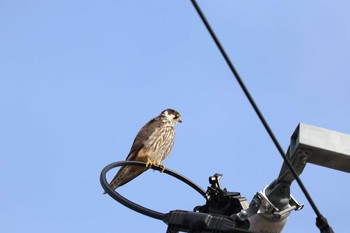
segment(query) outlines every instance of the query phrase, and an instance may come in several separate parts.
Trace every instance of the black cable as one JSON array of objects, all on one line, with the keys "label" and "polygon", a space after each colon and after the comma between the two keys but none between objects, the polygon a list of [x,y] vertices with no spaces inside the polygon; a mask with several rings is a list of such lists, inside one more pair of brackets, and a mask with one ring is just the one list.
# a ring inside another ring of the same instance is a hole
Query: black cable
[{"label": "black cable", "polygon": [[[107,172],[116,167],[123,166],[134,166],[145,167],[146,164],[142,162],[132,161],[122,161],[118,162],[115,162],[108,165],[101,171],[100,177],[100,181],[101,185],[106,192],[114,199],[125,206],[133,210],[142,214],[156,219],[163,220],[165,214],[146,208],[131,201],[122,196],[118,192],[111,189],[107,181],[106,176]],[[194,189],[199,193],[205,198],[207,198],[205,191],[196,184],[190,180],[183,176],[171,170],[166,168],[163,172],[164,173],[174,177],[182,181]],[[152,164],[151,168],[155,170],[162,171],[162,168],[159,167]]]},{"label": "black cable", "polygon": [[[192,211],[174,210],[166,214],[152,210],[137,204],[127,199],[121,195],[115,190],[111,189],[107,180],[106,175],[113,168],[121,166],[134,166],[145,167],[146,163],[134,161],[118,161],[120,162],[115,162],[108,165],[103,168],[100,175],[100,181],[101,185],[105,191],[107,193],[114,199],[125,206],[139,213],[162,221],[168,224],[167,233],[176,233],[183,230],[187,232],[203,232],[210,233],[208,232],[219,233],[223,232],[238,233],[255,233],[255,232],[243,229],[237,228],[235,222],[228,218],[228,216],[223,216],[215,214],[196,212],[198,211]],[[197,185],[185,177],[169,169],[166,169],[162,172],[182,181],[194,189],[204,197],[208,202],[209,198],[206,192]],[[151,169],[162,171],[163,168],[155,165],[151,165]]]},{"label": "black cable", "polygon": [[274,135],[272,131],[255,102],[239,75],[220,42],[216,36],[199,6],[195,0],[191,0],[192,3],[198,14],[202,20],[215,43],[220,51],[226,62],[239,84],[259,118],[265,129],[269,135],[279,152],[283,159],[294,176],[297,182],[309,203],[313,209],[319,220],[320,219],[325,219],[320,212],[308,192],[291,163],[284,152],[277,139]]}]

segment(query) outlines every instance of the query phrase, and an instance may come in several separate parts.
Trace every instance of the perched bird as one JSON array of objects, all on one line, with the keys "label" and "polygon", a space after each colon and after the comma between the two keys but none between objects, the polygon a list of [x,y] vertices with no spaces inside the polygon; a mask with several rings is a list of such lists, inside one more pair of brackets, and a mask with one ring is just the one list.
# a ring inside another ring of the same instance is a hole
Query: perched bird
[{"label": "perched bird", "polygon": [[123,185],[130,181],[145,171],[152,166],[152,164],[162,167],[164,172],[165,167],[161,164],[169,154],[174,144],[175,130],[174,125],[178,122],[182,123],[180,114],[176,111],[172,109],[166,109],[158,116],[149,121],[138,133],[133,143],[130,151],[125,161],[137,161],[146,162],[146,167],[127,166],[121,167],[109,185],[113,190]]}]

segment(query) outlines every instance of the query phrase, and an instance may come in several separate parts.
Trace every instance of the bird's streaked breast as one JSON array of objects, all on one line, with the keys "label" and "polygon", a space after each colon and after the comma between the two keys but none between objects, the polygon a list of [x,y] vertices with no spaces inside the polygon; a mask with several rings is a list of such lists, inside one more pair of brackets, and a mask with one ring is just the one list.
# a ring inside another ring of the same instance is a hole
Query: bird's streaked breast
[{"label": "bird's streaked breast", "polygon": [[151,150],[150,157],[151,160],[156,163],[161,163],[169,154],[172,148],[173,147],[175,134],[174,127],[165,125],[164,126],[157,129],[151,136],[148,141],[145,145],[147,147]]}]

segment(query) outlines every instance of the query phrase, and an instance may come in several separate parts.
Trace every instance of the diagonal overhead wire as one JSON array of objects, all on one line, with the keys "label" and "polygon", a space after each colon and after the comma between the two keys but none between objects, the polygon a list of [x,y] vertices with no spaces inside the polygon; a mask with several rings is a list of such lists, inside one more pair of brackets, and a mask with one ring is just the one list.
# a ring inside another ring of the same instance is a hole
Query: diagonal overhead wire
[{"label": "diagonal overhead wire", "polygon": [[211,36],[217,46],[230,69],[250,103],[264,127],[283,159],[292,173],[294,177],[309,203],[312,208],[317,216],[316,221],[316,225],[322,230],[321,227],[324,229],[328,229],[329,231],[320,231],[323,232],[333,232],[327,222],[326,218],[323,217],[298,175],[293,166],[287,157],[278,141],[258,107],[241,78],[230,59],[210,25],[207,20],[196,1],[197,0],[191,0],[192,3],[197,12],[204,24]]}]

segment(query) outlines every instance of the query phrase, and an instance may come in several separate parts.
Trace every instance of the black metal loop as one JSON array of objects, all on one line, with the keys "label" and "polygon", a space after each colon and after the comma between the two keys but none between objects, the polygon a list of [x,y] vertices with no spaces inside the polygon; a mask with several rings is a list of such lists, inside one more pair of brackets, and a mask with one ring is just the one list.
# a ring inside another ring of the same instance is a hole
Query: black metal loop
[{"label": "black metal loop", "polygon": [[[107,172],[116,167],[123,166],[134,166],[145,167],[146,163],[134,161],[118,161],[120,162],[115,162],[108,165],[101,171],[100,177],[100,181],[101,185],[106,192],[114,199],[123,205],[137,212],[142,214],[156,219],[163,220],[165,214],[160,212],[149,209],[133,202],[129,200],[121,195],[116,191],[110,188],[108,183],[106,177]],[[174,177],[182,181],[194,189],[199,193],[206,199],[206,192],[196,184],[190,180],[183,176],[171,170],[166,168],[163,172],[164,173]],[[162,171],[163,168],[154,165],[150,167],[155,170]]]}]

